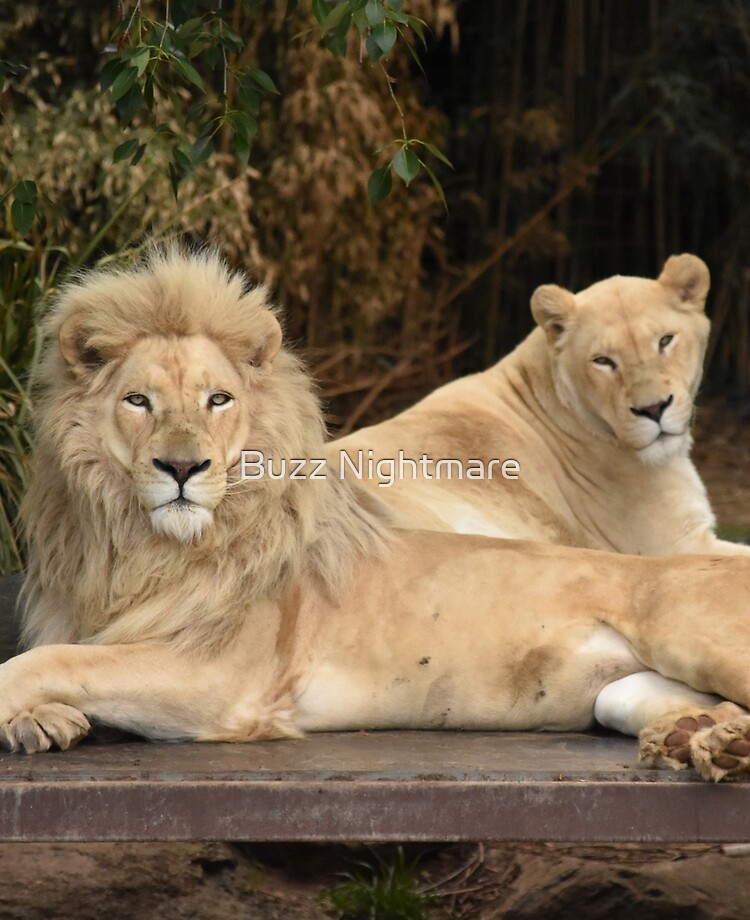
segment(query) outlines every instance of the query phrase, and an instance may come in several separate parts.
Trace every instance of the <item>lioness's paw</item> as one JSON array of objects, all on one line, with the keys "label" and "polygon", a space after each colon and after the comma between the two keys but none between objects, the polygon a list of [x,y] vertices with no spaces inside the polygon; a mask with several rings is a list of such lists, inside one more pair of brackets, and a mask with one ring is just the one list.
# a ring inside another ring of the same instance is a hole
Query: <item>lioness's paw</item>
[{"label": "lioness's paw", "polygon": [[0,746],[14,752],[36,753],[46,751],[55,746],[62,750],[67,750],[87,735],[90,730],[90,725],[85,715],[75,708],[59,703],[40,705],[31,711],[22,712],[0,727]]},{"label": "lioness's paw", "polygon": [[640,760],[649,765],[660,767],[665,766],[677,770],[693,765],[693,753],[692,740],[695,735],[714,728],[718,722],[733,718],[745,718],[743,710],[734,704],[726,702],[708,710],[699,709],[683,710],[666,714],[644,729],[640,734]]},{"label": "lioness's paw", "polygon": [[723,722],[696,732],[690,740],[691,759],[694,767],[704,779],[716,782],[750,774],[750,716],[745,715],[727,722]]}]

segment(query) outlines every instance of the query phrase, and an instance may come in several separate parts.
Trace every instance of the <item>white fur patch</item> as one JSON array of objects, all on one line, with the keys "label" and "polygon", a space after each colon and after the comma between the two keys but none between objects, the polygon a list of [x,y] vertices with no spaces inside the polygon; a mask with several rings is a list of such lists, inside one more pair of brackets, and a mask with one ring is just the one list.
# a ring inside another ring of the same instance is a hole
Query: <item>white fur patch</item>
[{"label": "white fur patch", "polygon": [[461,534],[470,534],[490,537],[510,539],[516,538],[517,534],[496,524],[475,508],[467,503],[457,503],[442,507],[432,507],[432,511],[451,527],[454,532]]},{"label": "white fur patch", "polygon": [[672,710],[697,706],[709,708],[722,702],[721,698],[694,690],[681,682],[669,679],[653,671],[644,671],[626,676],[606,686],[599,694],[596,700],[594,713],[597,722],[604,727],[612,729],[624,734],[637,736],[641,730],[657,718]]},{"label": "white fur patch", "polygon": [[373,703],[374,692],[365,675],[358,687],[354,670],[345,670],[330,664],[324,664],[315,669],[313,677],[295,702],[296,710],[296,723],[301,731],[336,730],[352,730],[372,722],[372,714],[378,709]]},{"label": "white fur patch", "polygon": [[602,625],[592,633],[588,637],[576,650],[576,655],[592,655],[608,661],[617,661],[621,659],[623,663],[636,664],[637,660],[630,645],[624,637],[610,626]]},{"label": "white fur patch", "polygon": [[150,513],[150,518],[152,525],[156,531],[174,537],[182,542],[188,543],[200,538],[203,534],[213,523],[213,513],[208,509],[196,504],[179,503],[170,503],[153,509]]}]

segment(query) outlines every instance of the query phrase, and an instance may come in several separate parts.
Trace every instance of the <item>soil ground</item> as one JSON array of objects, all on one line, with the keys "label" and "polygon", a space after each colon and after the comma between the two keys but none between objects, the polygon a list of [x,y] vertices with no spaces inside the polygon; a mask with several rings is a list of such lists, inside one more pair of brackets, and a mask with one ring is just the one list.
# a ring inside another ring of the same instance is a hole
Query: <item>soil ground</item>
[{"label": "soil ground", "polygon": [[[323,887],[337,883],[337,873],[352,867],[352,860],[375,859],[367,849],[326,846],[237,846],[214,844],[0,844],[0,920],[99,920],[104,917],[150,920],[318,920],[327,916],[318,900]],[[408,854],[420,856],[420,884],[438,894],[432,914],[435,920],[631,920],[747,920],[750,914],[750,847],[692,846],[661,848],[633,846],[571,846],[546,844],[492,845],[425,847]],[[695,459],[711,498],[724,537],[750,538],[750,422],[717,402],[709,402],[697,413]],[[394,853],[386,848],[383,859]]]}]

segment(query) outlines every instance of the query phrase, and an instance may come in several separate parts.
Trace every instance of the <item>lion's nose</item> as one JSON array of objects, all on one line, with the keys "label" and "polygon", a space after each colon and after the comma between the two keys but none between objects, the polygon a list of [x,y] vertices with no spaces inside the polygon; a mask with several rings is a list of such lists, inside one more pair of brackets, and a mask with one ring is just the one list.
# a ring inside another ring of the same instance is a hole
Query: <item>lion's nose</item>
[{"label": "lion's nose", "polygon": [[649,418],[658,423],[666,409],[673,403],[673,395],[670,395],[667,399],[651,405],[636,408],[631,406],[630,410],[634,415]]},{"label": "lion's nose", "polygon": [[174,478],[178,485],[182,488],[189,478],[208,469],[211,464],[211,460],[207,459],[199,463],[195,463],[191,461],[161,460],[155,457],[152,464],[159,470],[167,473]]}]

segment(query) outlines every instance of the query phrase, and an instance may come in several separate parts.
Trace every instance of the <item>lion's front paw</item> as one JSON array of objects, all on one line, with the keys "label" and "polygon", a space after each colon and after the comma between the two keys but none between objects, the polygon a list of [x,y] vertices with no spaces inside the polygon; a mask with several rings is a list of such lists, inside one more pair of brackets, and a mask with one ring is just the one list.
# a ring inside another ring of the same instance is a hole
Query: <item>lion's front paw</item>
[{"label": "lion's front paw", "polygon": [[746,715],[696,732],[690,740],[691,759],[694,767],[704,779],[716,782],[750,774],[750,716]]},{"label": "lion's front paw", "polygon": [[54,746],[67,751],[90,732],[90,725],[85,715],[73,707],[60,703],[51,703],[38,706],[30,711],[22,712],[0,727],[0,746],[14,752],[36,753],[46,751]]}]

